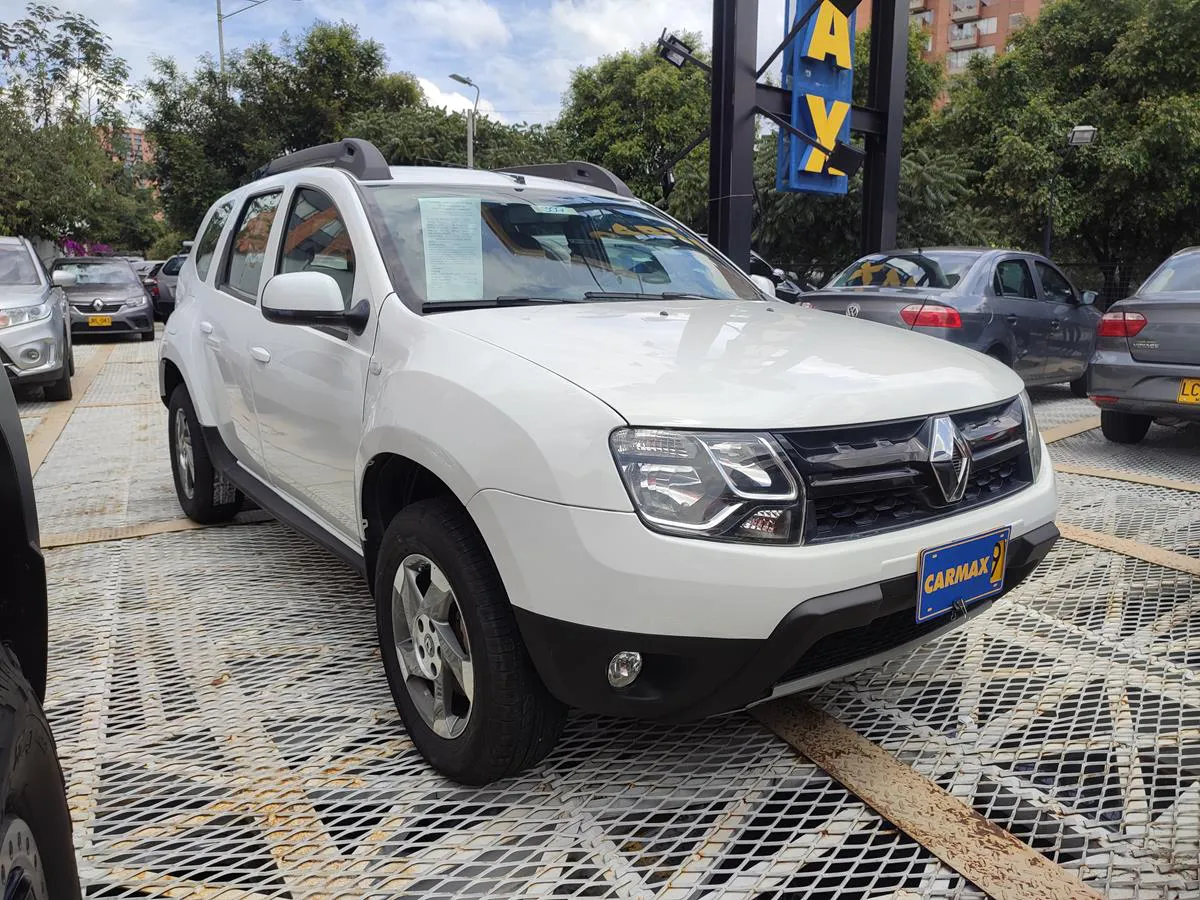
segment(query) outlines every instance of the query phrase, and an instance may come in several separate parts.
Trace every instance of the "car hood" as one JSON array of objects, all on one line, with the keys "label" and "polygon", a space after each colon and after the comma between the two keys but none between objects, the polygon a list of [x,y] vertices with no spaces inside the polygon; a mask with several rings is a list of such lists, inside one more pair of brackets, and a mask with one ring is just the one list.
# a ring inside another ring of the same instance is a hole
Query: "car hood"
[{"label": "car hood", "polygon": [[11,308],[36,305],[42,301],[47,293],[46,287],[37,285],[0,285],[0,308]]},{"label": "car hood", "polygon": [[558,374],[607,403],[631,424],[738,429],[828,426],[913,417],[980,406],[1013,397],[1023,389],[1022,381],[1007,368],[974,352],[922,335],[779,303],[684,301],[598,303],[474,310],[432,314],[438,324],[495,345]]},{"label": "car hood", "polygon": [[65,289],[69,301],[74,304],[85,304],[96,299],[107,301],[113,301],[139,295],[143,292],[141,284],[109,285],[92,284],[72,286]]}]

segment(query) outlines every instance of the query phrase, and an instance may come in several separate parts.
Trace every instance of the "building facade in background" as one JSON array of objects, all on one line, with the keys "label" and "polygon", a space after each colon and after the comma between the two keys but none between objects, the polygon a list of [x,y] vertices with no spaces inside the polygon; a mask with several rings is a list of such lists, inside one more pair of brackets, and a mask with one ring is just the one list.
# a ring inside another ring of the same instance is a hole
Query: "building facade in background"
[{"label": "building facade in background", "polygon": [[151,147],[146,138],[144,129],[136,128],[126,128],[123,132],[124,137],[128,143],[124,150],[124,161],[127,167],[140,164],[148,164],[153,162],[154,156]]},{"label": "building facade in background", "polygon": [[[971,57],[976,55],[993,56],[1004,52],[1012,33],[1037,17],[1045,0],[908,0],[910,20],[922,28],[926,35],[925,58],[944,59],[948,71],[953,74],[963,71]],[[864,3],[859,6],[857,27],[860,31],[870,25],[871,4]]]}]

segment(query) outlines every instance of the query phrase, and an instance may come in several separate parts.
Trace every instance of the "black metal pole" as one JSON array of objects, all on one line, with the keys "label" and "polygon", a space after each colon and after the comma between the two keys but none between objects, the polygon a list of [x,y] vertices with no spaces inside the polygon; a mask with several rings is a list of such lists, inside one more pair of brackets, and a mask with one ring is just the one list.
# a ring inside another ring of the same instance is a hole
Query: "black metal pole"
[{"label": "black metal pole", "polygon": [[758,0],[713,0],[713,46],[709,208],[708,240],[741,267],[750,265],[754,190],[753,179],[755,129]]},{"label": "black metal pole", "polygon": [[906,78],[908,29],[908,3],[904,0],[873,0],[867,108],[883,111],[883,134],[866,136],[866,149],[861,246],[863,254],[896,248],[901,151]]}]

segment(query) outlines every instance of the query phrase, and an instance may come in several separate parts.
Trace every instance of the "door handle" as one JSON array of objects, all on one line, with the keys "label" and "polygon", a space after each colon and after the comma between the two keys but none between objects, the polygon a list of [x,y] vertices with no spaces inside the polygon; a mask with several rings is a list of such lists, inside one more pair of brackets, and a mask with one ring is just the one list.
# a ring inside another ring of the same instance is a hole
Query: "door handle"
[{"label": "door handle", "polygon": [[270,352],[265,348],[257,346],[249,347],[249,351],[252,358],[261,363],[265,364],[270,362],[271,356]]},{"label": "door handle", "polygon": [[207,335],[211,335],[213,332],[213,326],[210,322],[204,321],[199,322],[199,329],[203,334]]},{"label": "door handle", "polygon": [[1058,330],[1060,327],[1060,322],[1057,320],[1052,320],[1050,324],[1051,330]]}]

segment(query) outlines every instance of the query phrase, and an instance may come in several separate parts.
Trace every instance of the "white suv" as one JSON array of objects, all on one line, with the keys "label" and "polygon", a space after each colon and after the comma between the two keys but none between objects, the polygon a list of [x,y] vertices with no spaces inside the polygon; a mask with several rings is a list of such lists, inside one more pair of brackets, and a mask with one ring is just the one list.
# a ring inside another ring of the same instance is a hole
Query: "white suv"
[{"label": "white suv", "polygon": [[485,783],[532,766],[554,747],[569,705],[597,713],[676,721],[737,709],[869,666],[959,625],[1028,575],[1056,540],[1054,477],[1019,377],[995,361],[938,340],[780,303],[699,237],[630,193],[611,173],[583,163],[500,172],[389,167],[371,144],[351,140],[286,156],[211,207],[183,270],[161,351],[161,395],[169,408],[172,463],[181,506],[198,523],[231,518],[246,496],[357,567],[373,587],[386,678],[413,742],[437,770],[462,783]]}]

